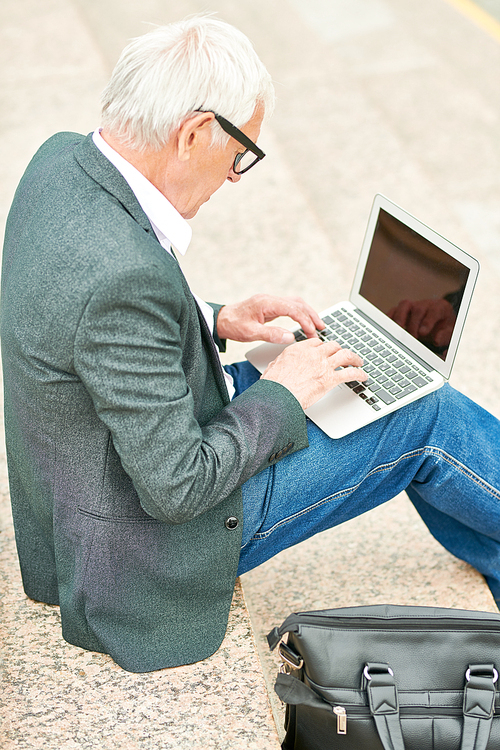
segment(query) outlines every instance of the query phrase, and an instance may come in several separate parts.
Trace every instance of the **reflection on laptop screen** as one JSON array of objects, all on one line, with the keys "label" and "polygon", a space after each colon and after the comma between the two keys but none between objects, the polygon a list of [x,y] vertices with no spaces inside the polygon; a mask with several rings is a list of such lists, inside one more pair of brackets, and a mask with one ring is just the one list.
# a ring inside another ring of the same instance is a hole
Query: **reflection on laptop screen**
[{"label": "reflection on laptop screen", "polygon": [[444,360],[447,353],[469,272],[467,267],[385,211],[381,208],[359,294]]}]

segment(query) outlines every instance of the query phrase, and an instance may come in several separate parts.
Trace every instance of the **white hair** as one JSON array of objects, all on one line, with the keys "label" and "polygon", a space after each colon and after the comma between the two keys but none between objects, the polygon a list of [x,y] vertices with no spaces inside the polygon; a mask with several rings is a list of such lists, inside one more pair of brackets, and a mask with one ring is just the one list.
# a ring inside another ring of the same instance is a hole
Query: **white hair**
[{"label": "white hair", "polygon": [[[225,22],[206,16],[195,16],[179,22],[159,27],[149,33],[131,40],[123,52],[102,95],[102,126],[125,145],[138,150],[149,148],[161,149],[171,134],[188,116],[197,111],[212,111],[226,118],[239,128],[249,121],[258,105],[262,105],[266,117],[270,115],[274,106],[274,90],[270,75],[258,57],[249,39],[241,32]],[[225,145],[229,137],[214,120],[212,144]]]}]

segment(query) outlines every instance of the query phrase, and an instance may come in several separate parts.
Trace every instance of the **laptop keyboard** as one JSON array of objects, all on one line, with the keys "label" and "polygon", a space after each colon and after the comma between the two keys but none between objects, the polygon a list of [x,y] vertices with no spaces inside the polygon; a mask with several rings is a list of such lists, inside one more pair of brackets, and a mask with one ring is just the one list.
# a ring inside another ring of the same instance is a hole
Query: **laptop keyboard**
[{"label": "laptop keyboard", "polygon": [[[354,315],[351,311],[340,309],[331,313],[324,318],[325,328],[319,332],[319,337],[325,341],[334,340],[342,346],[358,354],[364,360],[363,369],[369,376],[369,380],[362,383],[356,381],[346,382],[347,386],[375,411],[379,411],[384,404],[389,405],[427,385],[432,380],[426,372],[381,334],[372,328],[363,320]],[[300,330],[294,334],[297,341],[305,339],[304,333]]]}]

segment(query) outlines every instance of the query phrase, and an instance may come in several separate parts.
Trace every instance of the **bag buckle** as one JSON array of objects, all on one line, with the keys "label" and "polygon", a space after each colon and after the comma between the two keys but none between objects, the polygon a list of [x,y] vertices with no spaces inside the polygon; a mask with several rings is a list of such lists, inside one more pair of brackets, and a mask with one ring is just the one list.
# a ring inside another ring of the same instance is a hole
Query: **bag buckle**
[{"label": "bag buckle", "polygon": [[303,666],[304,662],[303,658],[291,649],[282,638],[278,646],[278,653],[282,661],[280,672],[286,672],[290,670],[290,667],[295,670],[300,670]]},{"label": "bag buckle", "polygon": [[[480,672],[478,672],[477,667],[474,671],[474,673],[483,676],[492,676],[492,681],[494,685],[498,680],[499,674],[495,667],[491,667],[490,668],[488,664],[484,669],[482,667]],[[471,679],[471,668],[469,667],[464,675],[468,683]]]},{"label": "bag buckle", "polygon": [[368,681],[372,680],[372,676],[369,670],[371,669],[377,673],[387,673],[394,677],[394,673],[392,669],[388,665],[384,665],[366,664],[363,671],[364,676]]}]

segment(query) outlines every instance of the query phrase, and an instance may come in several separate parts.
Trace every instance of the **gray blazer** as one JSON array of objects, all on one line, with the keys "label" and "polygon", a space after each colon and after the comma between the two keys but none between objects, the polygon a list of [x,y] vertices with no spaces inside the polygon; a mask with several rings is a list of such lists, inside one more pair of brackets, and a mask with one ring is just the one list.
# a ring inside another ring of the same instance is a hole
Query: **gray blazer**
[{"label": "gray blazer", "polygon": [[[18,188],[8,220],[3,260],[1,326],[5,392],[5,417],[10,486],[17,542],[25,591],[32,599],[60,605],[64,638],[74,645],[110,654],[124,669],[141,672],[205,659],[218,648],[224,636],[238,562],[242,527],[241,483],[284,455],[307,446],[304,414],[295,398],[279,384],[261,380],[230,403],[213,337],[192,296],[177,262],[162,248],[129,186],[88,137],[64,132],[48,140],[33,158]],[[229,516],[240,519],[236,528],[225,527]]]}]

